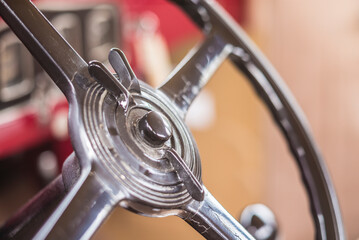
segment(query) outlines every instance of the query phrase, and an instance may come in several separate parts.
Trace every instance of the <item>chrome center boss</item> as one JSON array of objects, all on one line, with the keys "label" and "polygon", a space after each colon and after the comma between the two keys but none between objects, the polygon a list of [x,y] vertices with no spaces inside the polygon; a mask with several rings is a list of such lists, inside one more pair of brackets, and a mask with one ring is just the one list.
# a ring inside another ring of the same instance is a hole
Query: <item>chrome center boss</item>
[{"label": "chrome center boss", "polygon": [[149,211],[153,214],[153,207],[173,209],[191,201],[192,197],[199,201],[203,199],[203,190],[201,184],[201,172],[199,155],[193,137],[183,122],[179,117],[175,107],[164,94],[159,98],[160,93],[143,82],[139,82],[129,66],[125,57],[119,49],[112,49],[110,53],[110,61],[116,73],[117,78],[111,75],[101,63],[93,61],[89,65],[89,72],[98,82],[94,82],[88,89],[84,102],[84,109],[85,129],[100,165],[104,167],[129,196],[138,202],[150,205]]}]

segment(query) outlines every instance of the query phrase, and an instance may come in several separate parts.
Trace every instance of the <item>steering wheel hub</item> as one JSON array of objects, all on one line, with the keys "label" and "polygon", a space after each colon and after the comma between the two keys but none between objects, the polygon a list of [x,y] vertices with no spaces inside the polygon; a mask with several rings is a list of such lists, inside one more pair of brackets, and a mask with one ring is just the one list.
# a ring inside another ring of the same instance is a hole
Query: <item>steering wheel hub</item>
[{"label": "steering wheel hub", "polygon": [[142,202],[146,205],[155,206],[161,208],[175,208],[185,204],[192,199],[186,187],[173,166],[166,156],[167,149],[174,149],[183,160],[196,178],[201,179],[200,159],[194,139],[178,114],[172,110],[171,103],[165,102],[165,98],[158,99],[158,93],[148,85],[141,83],[141,93],[131,93],[133,101],[130,107],[126,110],[119,105],[115,97],[100,84],[94,83],[89,89],[85,97],[84,110],[85,128],[98,160],[110,175],[118,181],[119,185],[125,187],[127,192],[132,197]]}]

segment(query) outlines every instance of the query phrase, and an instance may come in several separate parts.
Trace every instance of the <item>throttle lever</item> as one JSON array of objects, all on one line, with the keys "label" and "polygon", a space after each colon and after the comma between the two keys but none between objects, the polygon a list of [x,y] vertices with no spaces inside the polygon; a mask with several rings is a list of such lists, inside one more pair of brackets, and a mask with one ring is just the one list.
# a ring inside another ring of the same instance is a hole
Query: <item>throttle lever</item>
[{"label": "throttle lever", "polygon": [[117,78],[113,76],[113,74],[100,62],[95,60],[90,62],[88,67],[90,75],[95,78],[97,82],[105,87],[108,91],[112,93],[115,98],[118,99],[119,103],[123,108],[126,112],[128,108],[130,103],[134,101],[133,100],[132,97],[129,92],[121,83]]},{"label": "throttle lever", "polygon": [[139,82],[135,74],[129,64],[125,55],[120,49],[116,48],[112,48],[110,51],[108,58],[110,63],[112,67],[115,71],[117,75],[119,80],[121,81],[122,85],[130,91],[134,91],[138,93],[140,93],[140,89]]},{"label": "throttle lever", "polygon": [[187,189],[189,193],[194,199],[198,201],[202,201],[204,198],[204,190],[201,183],[198,180],[193,174],[184,161],[173,148],[171,148],[166,151],[165,156],[170,162],[174,168],[177,173],[179,177],[183,182]]}]

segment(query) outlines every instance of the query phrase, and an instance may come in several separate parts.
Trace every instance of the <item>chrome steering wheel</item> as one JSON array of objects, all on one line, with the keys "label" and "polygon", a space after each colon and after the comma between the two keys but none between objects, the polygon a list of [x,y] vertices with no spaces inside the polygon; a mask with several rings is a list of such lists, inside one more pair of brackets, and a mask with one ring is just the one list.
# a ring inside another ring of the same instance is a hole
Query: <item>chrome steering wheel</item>
[{"label": "chrome steering wheel", "polygon": [[66,161],[61,175],[40,193],[17,215],[5,224],[0,233],[1,238],[70,239],[86,239],[91,237],[103,221],[117,205],[146,216],[166,216],[175,215],[182,218],[207,239],[254,239],[251,235],[222,207],[204,186],[201,179],[201,164],[196,144],[184,121],[188,108],[215,71],[224,60],[229,58],[234,64],[249,80],[272,114],[287,141],[300,170],[310,201],[311,210],[316,229],[316,239],[345,239],[338,201],[327,170],[309,131],[303,114],[277,73],[251,42],[243,31],[215,1],[197,0],[174,0],[205,34],[207,38],[179,64],[161,87],[154,89],[136,78],[123,53],[118,49],[111,49],[109,60],[116,74],[112,74],[104,65],[97,61],[86,63],[58,33],[36,7],[29,0],[0,0],[0,15],[29,50],[65,95],[69,103],[69,130],[74,152]]}]

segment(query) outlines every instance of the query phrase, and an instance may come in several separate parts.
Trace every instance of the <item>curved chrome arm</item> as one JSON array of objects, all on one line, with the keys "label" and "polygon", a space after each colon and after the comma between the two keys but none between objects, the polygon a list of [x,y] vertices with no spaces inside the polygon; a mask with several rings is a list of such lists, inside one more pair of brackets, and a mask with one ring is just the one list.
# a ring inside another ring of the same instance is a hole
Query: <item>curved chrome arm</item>
[{"label": "curved chrome arm", "polygon": [[[309,195],[313,219],[317,230],[316,235],[317,239],[344,239],[345,237],[338,200],[327,169],[317,147],[314,142],[304,115],[282,80],[279,75],[250,40],[238,24],[214,1],[207,1],[203,0],[193,1],[189,0],[181,1],[174,0],[202,30],[208,38],[193,59],[187,60],[187,64],[179,71],[163,85],[163,91],[182,109],[188,109],[191,101],[184,105],[176,99],[185,99],[189,96],[192,101],[197,94],[187,94],[187,89],[201,89],[206,82],[197,79],[180,84],[177,75],[188,76],[197,63],[196,59],[207,58],[210,47],[216,49],[212,52],[220,52],[226,44],[231,46],[229,57],[232,61],[248,78],[272,114],[275,120],[289,143],[289,147],[299,166],[304,184]],[[219,67],[214,63],[216,58],[212,57],[207,64],[212,69],[202,72],[200,76],[205,76],[205,72],[213,72],[213,67]],[[216,38],[216,42],[209,41]],[[225,44],[218,45],[218,41]]]},{"label": "curved chrome arm", "polygon": [[255,239],[236,221],[221,205],[210,193],[204,186],[204,200],[200,202],[196,201],[191,202],[186,208],[184,216],[179,216],[187,222],[203,236],[207,239],[228,239],[251,240]]}]

